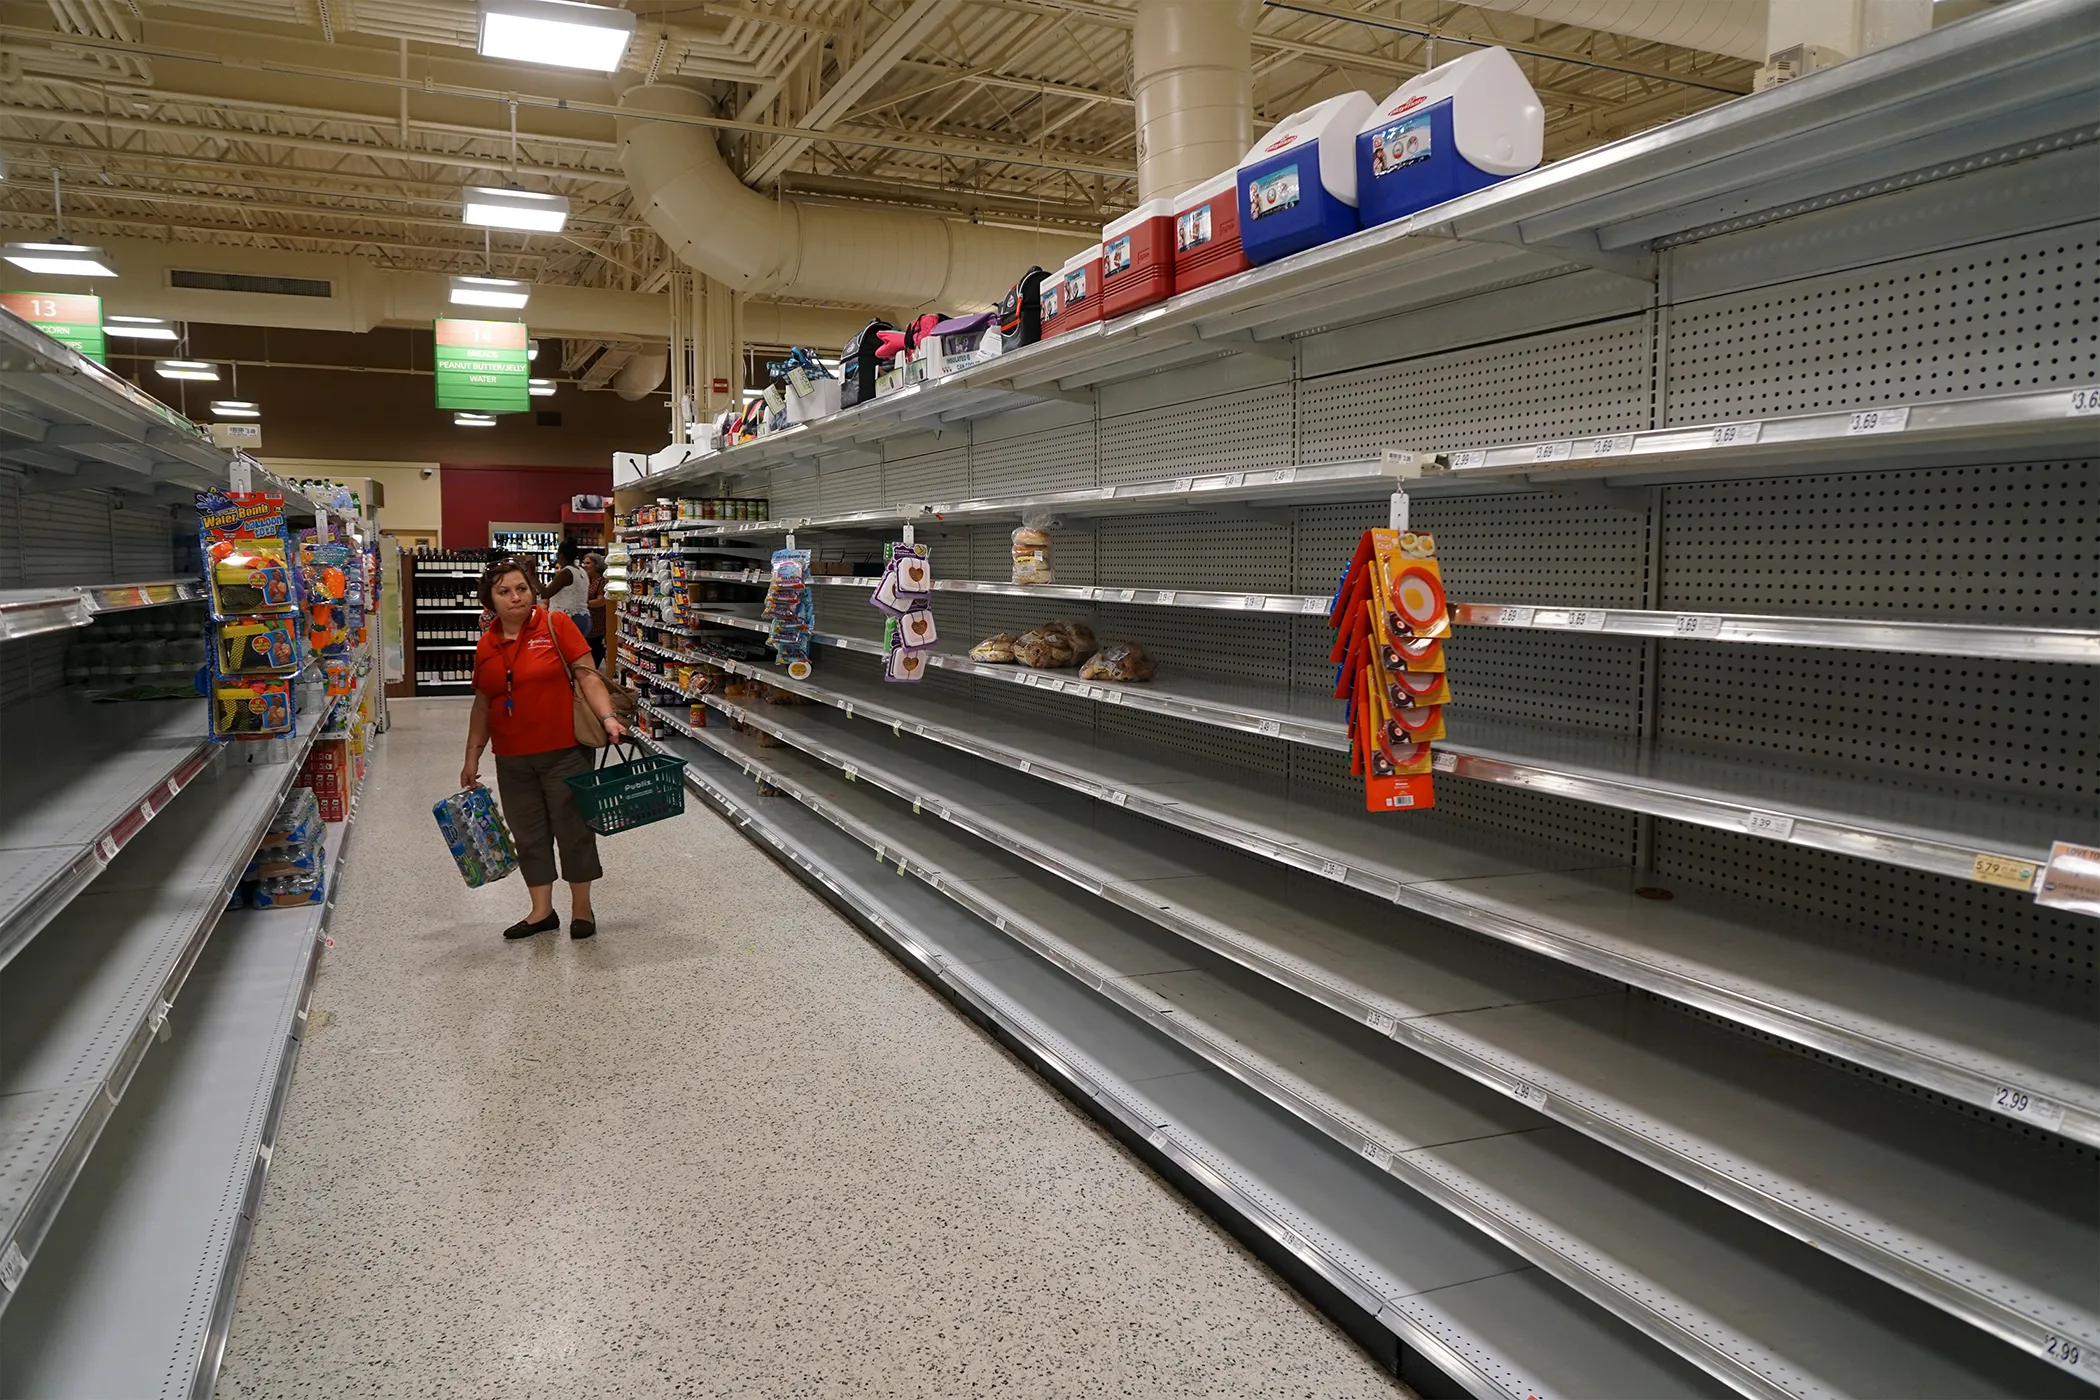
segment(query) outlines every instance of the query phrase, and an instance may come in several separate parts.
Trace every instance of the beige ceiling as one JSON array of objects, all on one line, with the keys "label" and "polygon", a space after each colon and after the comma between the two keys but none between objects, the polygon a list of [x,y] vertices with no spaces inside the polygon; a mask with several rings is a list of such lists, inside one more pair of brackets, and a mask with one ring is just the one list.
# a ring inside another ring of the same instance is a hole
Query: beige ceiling
[{"label": "beige ceiling", "polygon": [[[1133,202],[1135,133],[1127,80],[1133,0],[686,0],[633,5],[641,22],[624,71],[608,80],[478,58],[474,0],[0,0],[0,226],[12,237],[48,235],[52,222],[51,168],[61,170],[68,231],[78,239],[125,236],[361,255],[382,265],[436,272],[482,272],[484,235],[459,223],[459,187],[508,177],[514,98],[519,182],[572,197],[575,213],[562,236],[494,234],[485,252],[495,272],[544,282],[649,290],[668,273],[663,247],[628,207],[608,110],[621,87],[651,77],[685,80],[716,98],[730,158],[752,183],[819,198],[900,202],[1010,223],[1071,228],[1098,225]],[[1357,86],[1380,96],[1428,64],[1466,51],[1434,36],[1512,43],[1546,104],[1548,160],[1681,116],[1749,89],[1749,62],[1433,0],[1292,0],[1264,7],[1253,42],[1257,128],[1323,95]]]}]

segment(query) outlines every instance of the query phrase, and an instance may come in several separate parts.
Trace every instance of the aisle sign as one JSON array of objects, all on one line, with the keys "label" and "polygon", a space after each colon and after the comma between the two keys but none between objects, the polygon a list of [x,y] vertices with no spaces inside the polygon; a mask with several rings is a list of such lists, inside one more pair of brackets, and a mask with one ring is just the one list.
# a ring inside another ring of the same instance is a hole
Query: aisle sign
[{"label": "aisle sign", "polygon": [[103,330],[101,298],[93,295],[33,292],[0,292],[0,306],[34,325],[52,338],[100,364],[106,364],[106,338]]},{"label": "aisle sign", "polygon": [[441,318],[435,321],[435,360],[436,406],[440,409],[494,413],[523,412],[529,408],[529,352],[527,328],[524,322],[484,321]]}]

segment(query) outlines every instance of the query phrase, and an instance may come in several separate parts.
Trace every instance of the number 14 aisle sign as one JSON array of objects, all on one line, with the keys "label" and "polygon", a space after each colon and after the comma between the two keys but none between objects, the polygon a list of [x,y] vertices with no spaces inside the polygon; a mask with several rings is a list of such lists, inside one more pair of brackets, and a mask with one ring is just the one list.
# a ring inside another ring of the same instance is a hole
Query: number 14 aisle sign
[{"label": "number 14 aisle sign", "polygon": [[527,411],[529,404],[529,360],[528,333],[525,323],[440,318],[435,323],[435,361],[436,405],[439,409],[498,413]]}]

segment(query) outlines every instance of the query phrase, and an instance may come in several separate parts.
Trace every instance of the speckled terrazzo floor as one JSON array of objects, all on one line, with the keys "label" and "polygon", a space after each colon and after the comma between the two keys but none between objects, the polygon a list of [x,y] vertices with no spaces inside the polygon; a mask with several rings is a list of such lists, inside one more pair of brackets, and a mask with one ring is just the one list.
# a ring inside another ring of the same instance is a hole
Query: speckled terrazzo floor
[{"label": "speckled terrazzo floor", "polygon": [[[397,702],[369,780],[218,1388],[219,1397],[425,1397],[1208,1396],[1394,1397],[1405,1393],[1258,1262],[1004,1051],[712,814],[701,811],[606,842],[598,940],[577,945],[563,933],[507,946],[496,932],[523,912],[516,881],[468,891],[436,836],[427,808],[454,786],[467,711],[460,701]],[[690,892],[712,891],[708,912],[691,911]]]}]

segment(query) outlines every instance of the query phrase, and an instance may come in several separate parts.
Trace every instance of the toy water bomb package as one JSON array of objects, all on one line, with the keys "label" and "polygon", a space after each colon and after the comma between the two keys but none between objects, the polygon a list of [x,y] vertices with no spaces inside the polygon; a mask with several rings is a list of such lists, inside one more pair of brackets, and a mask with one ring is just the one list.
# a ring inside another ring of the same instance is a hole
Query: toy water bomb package
[{"label": "toy water bomb package", "polygon": [[218,627],[214,659],[216,670],[223,676],[288,675],[298,672],[300,641],[294,616],[258,616],[230,618]]},{"label": "toy water bomb package", "polygon": [[505,878],[518,867],[511,834],[487,787],[473,786],[462,790],[433,805],[435,819],[468,886],[477,887]]},{"label": "toy water bomb package", "polygon": [[204,556],[212,615],[220,620],[245,615],[296,612],[299,606],[286,537],[282,497],[272,494],[207,491],[197,494],[200,548]]},{"label": "toy water bomb package", "polygon": [[810,554],[806,549],[785,548],[774,552],[771,562],[771,578],[765,602],[764,615],[769,620],[768,639],[779,663],[787,666],[791,678],[804,679],[812,672],[809,658],[810,634],[814,625],[814,610],[808,582]]},{"label": "toy water bomb package", "polygon": [[211,736],[216,739],[260,740],[290,735],[295,729],[295,706],[291,680],[258,676],[213,675],[212,681]]},{"label": "toy water bomb package", "polygon": [[1328,619],[1338,635],[1330,658],[1337,666],[1336,696],[1346,702],[1353,772],[1364,779],[1368,811],[1422,810],[1434,805],[1431,744],[1446,737],[1441,709],[1452,698],[1446,674],[1445,642],[1452,630],[1431,534],[1375,528],[1365,532],[1335,594]]}]

